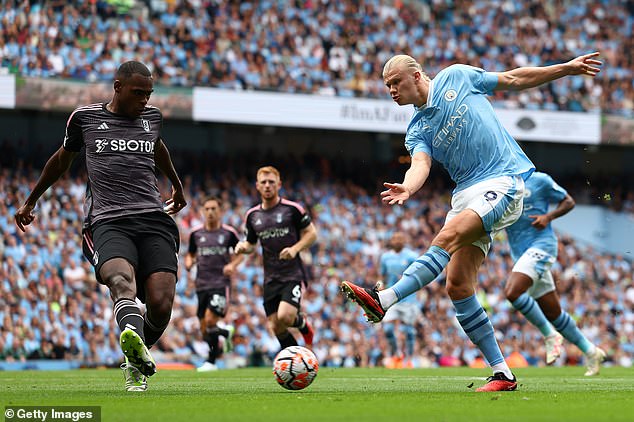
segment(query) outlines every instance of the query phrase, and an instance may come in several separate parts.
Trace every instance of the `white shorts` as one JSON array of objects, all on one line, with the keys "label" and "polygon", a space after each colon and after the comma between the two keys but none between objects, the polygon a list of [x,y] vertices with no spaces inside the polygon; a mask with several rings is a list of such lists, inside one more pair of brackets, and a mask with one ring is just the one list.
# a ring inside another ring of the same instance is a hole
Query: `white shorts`
[{"label": "white shorts", "polygon": [[474,211],[481,217],[484,228],[487,234],[472,244],[481,249],[486,256],[490,247],[492,235],[511,225],[520,217],[523,208],[524,180],[519,176],[504,176],[477,183],[453,195],[451,202],[452,208],[447,215],[445,225],[458,214],[466,209],[470,209]]},{"label": "white shorts", "polygon": [[517,260],[511,272],[518,272],[526,275],[532,279],[533,285],[529,288],[527,292],[532,298],[537,299],[550,292],[555,291],[555,284],[550,269],[557,258],[538,248],[530,248]]},{"label": "white shorts", "polygon": [[385,322],[389,322],[397,320],[402,322],[408,325],[414,325],[418,319],[422,314],[419,303],[413,302],[399,302],[390,307],[386,312],[382,321]]}]

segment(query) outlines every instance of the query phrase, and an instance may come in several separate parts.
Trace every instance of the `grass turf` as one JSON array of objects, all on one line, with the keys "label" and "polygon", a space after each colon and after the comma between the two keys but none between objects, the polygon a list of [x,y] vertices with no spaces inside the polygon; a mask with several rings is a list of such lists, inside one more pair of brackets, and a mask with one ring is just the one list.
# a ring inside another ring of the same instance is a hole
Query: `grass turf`
[{"label": "grass turf", "polygon": [[475,393],[474,389],[483,384],[488,371],[480,369],[456,368],[404,370],[322,368],[313,384],[303,391],[295,392],[287,391],[276,384],[268,368],[228,370],[199,374],[195,372],[162,370],[149,380],[149,390],[143,393],[126,393],[123,389],[123,376],[119,370],[81,370],[57,372],[0,372],[0,404],[6,405],[95,405],[102,406],[102,421],[277,421],[423,421],[593,421],[634,421],[634,368],[603,368],[600,377],[583,377],[584,367],[556,367],[516,369],[520,387],[517,392],[494,393]]}]

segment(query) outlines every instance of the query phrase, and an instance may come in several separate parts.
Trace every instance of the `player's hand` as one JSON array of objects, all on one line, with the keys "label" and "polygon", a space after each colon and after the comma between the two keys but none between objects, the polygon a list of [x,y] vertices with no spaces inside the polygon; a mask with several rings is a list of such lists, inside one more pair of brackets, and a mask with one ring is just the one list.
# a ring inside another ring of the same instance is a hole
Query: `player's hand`
[{"label": "player's hand", "polygon": [[381,191],[382,202],[386,204],[392,205],[396,204],[401,205],[410,197],[410,193],[408,189],[402,184],[398,183],[391,183],[385,182],[384,185],[388,189],[382,192]]},{"label": "player's hand", "polygon": [[236,269],[234,265],[228,264],[223,267],[223,275],[227,277],[231,277],[235,272]]},{"label": "player's hand", "polygon": [[540,230],[546,228],[551,221],[550,217],[549,216],[544,214],[545,215],[529,215],[528,217],[532,219],[533,219],[532,226]]},{"label": "player's hand", "polygon": [[234,249],[234,253],[237,254],[245,254],[250,253],[250,246],[249,242],[245,241],[241,241],[236,244],[236,245]]},{"label": "player's hand", "polygon": [[595,52],[581,56],[580,56],[572,60],[567,63],[568,71],[568,75],[586,75],[594,77],[599,73],[601,69],[597,66],[601,66],[603,63],[595,58],[601,54],[599,52]]},{"label": "player's hand", "polygon": [[17,210],[14,216],[17,227],[23,232],[25,232],[25,226],[29,225],[35,219],[35,215],[32,213],[34,206],[29,204],[25,204]]},{"label": "player's hand", "polygon": [[292,247],[289,247],[285,248],[280,252],[279,257],[282,260],[290,260],[294,259],[297,255],[297,253]]},{"label": "player's hand", "polygon": [[173,215],[177,213],[184,208],[187,204],[184,195],[183,190],[179,189],[172,188],[172,197],[166,201],[164,209],[169,215]]}]

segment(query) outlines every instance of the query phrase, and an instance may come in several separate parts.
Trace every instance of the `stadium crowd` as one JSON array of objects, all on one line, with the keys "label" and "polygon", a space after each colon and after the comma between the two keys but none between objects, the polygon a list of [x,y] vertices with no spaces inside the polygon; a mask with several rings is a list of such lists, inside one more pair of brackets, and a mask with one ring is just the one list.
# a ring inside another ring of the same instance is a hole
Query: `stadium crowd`
[{"label": "stadium crowd", "polygon": [[[449,190],[444,179],[436,177],[407,206],[392,208],[382,205],[374,190],[353,182],[338,182],[334,172],[329,175],[291,160],[274,162],[283,171],[284,195],[308,205],[319,233],[318,242],[305,257],[311,277],[302,305],[315,325],[315,352],[322,366],[402,366],[425,367],[480,364],[478,353],[458,326],[451,303],[441,291],[443,284],[440,279],[418,293],[424,316],[416,324],[416,353],[404,360],[384,355],[388,347],[384,336],[374,334],[381,326],[368,325],[356,306],[346,302],[338,287],[343,279],[372,286],[379,277],[378,261],[394,229],[409,234],[411,249],[424,250],[442,223],[448,208]],[[24,234],[17,229],[12,218],[17,204],[22,203],[39,171],[16,159],[13,166],[3,166],[0,175],[0,257],[0,360],[61,359],[76,360],[87,366],[116,365],[122,360],[107,290],[96,282],[91,266],[82,256],[80,241],[85,180],[81,172],[63,178],[40,199],[36,220]],[[601,253],[564,238],[560,243],[559,259],[553,268],[564,308],[575,318],[586,336],[609,352],[608,364],[630,366],[634,357],[634,272],[631,257]],[[219,366],[268,365],[279,347],[276,338],[266,331],[266,319],[261,306],[261,258],[258,252],[244,263],[234,278],[229,320],[236,328],[234,351],[219,362]],[[542,334],[523,321],[504,298],[503,283],[512,266],[504,236],[500,236],[479,276],[479,294],[491,317],[505,354],[531,365],[543,365],[544,358]],[[202,223],[198,201],[206,194],[217,194],[225,199],[225,222],[240,229],[245,211],[258,201],[248,160],[224,160],[233,172],[223,171],[223,164],[207,167],[208,172],[197,172],[194,164],[183,180],[190,205],[175,217],[181,232],[181,255],[186,253],[190,230]],[[203,363],[207,345],[200,339],[192,274],[181,268],[173,314],[167,333],[152,351],[158,362]],[[581,364],[583,357],[572,346],[558,363]],[[169,192],[163,180],[162,192]]]},{"label": "stadium crowd", "polygon": [[496,107],[537,108],[549,110],[599,111],[634,117],[634,58],[630,53],[633,47],[634,1],[496,1],[415,1],[393,0],[331,1],[312,0],[251,2],[224,0],[83,0],[67,1],[7,0],[0,9],[0,65],[24,77],[54,77],[109,82],[118,63],[132,58],[150,65],[158,83],[169,86],[211,86],[229,89],[279,91],[333,96],[386,97],[380,74],[385,61],[396,52],[409,53],[424,65],[431,77],[448,64],[461,62],[497,71],[523,66],[553,64],[594,50],[600,51],[607,64],[600,77],[594,80],[580,77],[565,78],[544,87],[517,94],[497,93]]}]

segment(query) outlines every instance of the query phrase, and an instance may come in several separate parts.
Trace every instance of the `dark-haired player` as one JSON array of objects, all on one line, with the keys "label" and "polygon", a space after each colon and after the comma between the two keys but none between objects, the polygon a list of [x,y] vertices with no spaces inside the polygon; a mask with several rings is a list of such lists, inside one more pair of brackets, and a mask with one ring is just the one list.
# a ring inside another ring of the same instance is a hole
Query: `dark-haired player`
[{"label": "dark-haired player", "polygon": [[[128,61],[118,68],[113,85],[114,93],[111,101],[79,107],[73,111],[68,120],[63,144],[47,162],[33,190],[22,207],[15,214],[16,225],[22,230],[35,219],[33,210],[39,197],[65,173],[80,150],[85,149],[88,183],[85,202],[85,219],[83,235],[84,254],[94,266],[98,281],[108,287],[114,304],[114,315],[121,331],[120,344],[125,357],[123,367],[126,391],[146,391],[147,377],[156,373],[156,366],[148,348],[158,340],[169,323],[175,290],[179,241],[178,227],[168,214],[175,214],[186,206],[182,184],[174,168],[168,151],[161,138],[162,115],[159,109],[147,104],[153,90],[153,80],[147,67],[140,62]],[[160,196],[155,171],[156,167],[162,171],[172,183],[172,193],[165,210]],[[147,304],[144,315],[135,298]]]},{"label": "dark-haired player", "polygon": [[301,205],[280,197],[281,181],[279,171],[270,165],[259,169],[256,176],[256,188],[260,194],[262,203],[248,210],[245,223],[247,234],[246,241],[238,242],[235,253],[252,253],[258,240],[262,245],[264,272],[264,306],[270,329],[276,336],[282,348],[297,345],[297,341],[288,330],[289,326],[298,328],[303,337],[306,346],[312,347],[313,337],[313,329],[300,309],[302,289],[306,280],[306,273],[299,252],[309,247],[316,241],[317,233],[309,215]]},{"label": "dark-haired player", "polygon": [[229,325],[223,328],[217,325],[226,315],[230,297],[231,277],[244,256],[231,254],[239,240],[237,231],[232,227],[226,224],[222,224],[222,201],[216,197],[209,197],[204,199],[202,212],[205,220],[203,227],[193,230],[190,236],[188,252],[185,258],[185,267],[189,272],[196,263],[197,271],[195,284],[198,298],[198,316],[200,323],[202,336],[209,346],[208,360],[196,370],[204,372],[218,370],[215,361],[224,352],[219,343],[219,336],[224,337],[227,351],[232,348],[231,343],[234,330],[233,326]]}]

